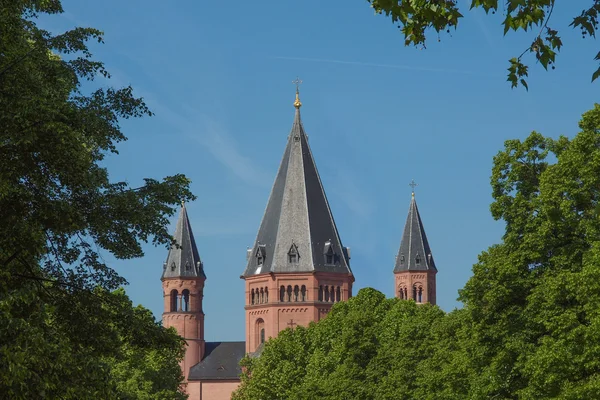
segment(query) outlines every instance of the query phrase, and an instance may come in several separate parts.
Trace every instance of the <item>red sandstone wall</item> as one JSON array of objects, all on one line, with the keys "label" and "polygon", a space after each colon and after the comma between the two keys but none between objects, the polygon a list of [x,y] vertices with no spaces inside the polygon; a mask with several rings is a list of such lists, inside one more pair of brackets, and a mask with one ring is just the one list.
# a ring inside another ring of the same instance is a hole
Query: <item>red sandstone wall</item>
[{"label": "red sandstone wall", "polygon": [[232,392],[237,389],[240,383],[239,381],[193,381],[188,383],[187,390],[189,396],[189,400],[230,400]]},{"label": "red sandstone wall", "polygon": [[[318,300],[319,286],[339,286],[341,290],[341,301],[347,300],[352,294],[352,283],[353,277],[339,274],[323,273],[300,273],[296,274],[265,274],[246,278],[246,352],[254,352],[260,343],[260,333],[258,328],[260,320],[264,321],[265,340],[277,336],[280,331],[289,327],[306,326],[312,321],[319,321],[328,313],[334,303]],[[306,296],[305,301],[280,301],[279,287],[296,286],[306,286]],[[263,289],[268,288],[268,302],[256,302],[252,304],[251,297],[252,290]]]},{"label": "red sandstone wall", "polygon": [[420,285],[423,288],[422,303],[429,303],[436,305],[436,271],[406,271],[395,274],[395,297],[399,298],[399,289],[406,286],[408,294],[408,298],[412,299],[412,288],[414,284]]}]

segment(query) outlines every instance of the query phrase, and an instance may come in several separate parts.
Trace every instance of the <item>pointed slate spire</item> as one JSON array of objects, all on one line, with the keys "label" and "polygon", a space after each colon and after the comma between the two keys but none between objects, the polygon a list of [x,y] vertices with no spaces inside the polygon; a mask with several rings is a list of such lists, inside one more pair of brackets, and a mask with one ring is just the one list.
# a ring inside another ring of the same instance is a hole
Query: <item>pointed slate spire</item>
[{"label": "pointed slate spire", "polygon": [[426,236],[413,192],[408,215],[395,264],[394,273],[406,271],[425,271],[430,270],[437,271],[428,241]]},{"label": "pointed slate spire", "polygon": [[243,276],[248,277],[256,274],[286,272],[310,272],[317,271],[350,274],[348,249],[343,247],[308,143],[308,139],[301,122],[300,111],[301,104],[297,89],[295,103],[295,117],[283,156],[258,233],[255,244],[248,256],[248,263]]},{"label": "pointed slate spire", "polygon": [[167,259],[163,267],[162,279],[169,278],[206,278],[196,245],[185,205],[182,201],[182,206],[177,223],[174,236],[177,244],[181,247],[172,246],[169,251]]}]

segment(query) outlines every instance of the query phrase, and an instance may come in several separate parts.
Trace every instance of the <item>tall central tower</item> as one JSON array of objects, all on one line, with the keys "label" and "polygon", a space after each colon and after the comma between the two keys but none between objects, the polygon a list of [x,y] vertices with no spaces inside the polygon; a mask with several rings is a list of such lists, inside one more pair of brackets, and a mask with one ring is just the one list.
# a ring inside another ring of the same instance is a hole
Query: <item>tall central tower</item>
[{"label": "tall central tower", "polygon": [[351,297],[354,278],[349,265],[349,250],[342,245],[308,142],[301,120],[299,94],[297,89],[295,103],[295,117],[283,156],[254,245],[247,253],[247,265],[242,277],[245,281],[246,299],[246,352],[254,352],[268,337],[276,337],[281,330],[319,320],[325,316],[335,302],[346,300]]}]

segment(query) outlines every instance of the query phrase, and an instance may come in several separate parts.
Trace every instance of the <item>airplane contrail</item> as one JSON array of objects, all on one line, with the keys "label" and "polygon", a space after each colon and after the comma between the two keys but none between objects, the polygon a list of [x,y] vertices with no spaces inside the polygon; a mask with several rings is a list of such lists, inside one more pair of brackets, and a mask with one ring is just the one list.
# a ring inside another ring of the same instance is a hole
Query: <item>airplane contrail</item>
[{"label": "airplane contrail", "polygon": [[438,68],[418,67],[406,65],[373,63],[356,61],[349,61],[330,59],[309,58],[301,57],[273,56],[274,59],[289,60],[315,62],[351,65],[373,67],[397,69],[419,71],[433,72],[454,73],[470,75],[477,75],[489,77],[496,77],[496,75],[481,73],[474,71]]}]

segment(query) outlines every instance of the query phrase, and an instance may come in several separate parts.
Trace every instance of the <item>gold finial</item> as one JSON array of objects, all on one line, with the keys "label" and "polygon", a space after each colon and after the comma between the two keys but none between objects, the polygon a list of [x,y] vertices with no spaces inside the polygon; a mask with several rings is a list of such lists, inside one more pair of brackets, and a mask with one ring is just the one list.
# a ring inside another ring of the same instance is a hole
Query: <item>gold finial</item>
[{"label": "gold finial", "polygon": [[292,83],[296,85],[296,97],[294,103],[294,107],[297,109],[299,109],[302,105],[299,98],[299,85],[302,84],[302,80],[301,80],[297,77]]},{"label": "gold finial", "polygon": [[414,179],[409,183],[409,187],[410,185],[412,189],[412,197],[414,197],[414,188],[419,185],[415,183]]}]

